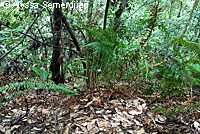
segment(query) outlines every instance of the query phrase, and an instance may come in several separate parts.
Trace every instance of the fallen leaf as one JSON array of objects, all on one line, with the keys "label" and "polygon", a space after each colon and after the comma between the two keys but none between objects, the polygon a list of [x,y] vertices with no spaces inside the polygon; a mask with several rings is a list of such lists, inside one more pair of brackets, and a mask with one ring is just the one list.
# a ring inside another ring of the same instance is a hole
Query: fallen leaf
[{"label": "fallen leaf", "polygon": [[195,129],[199,131],[200,131],[200,123],[196,121],[195,120],[194,125]]},{"label": "fallen leaf", "polygon": [[109,122],[107,121],[99,121],[98,124],[99,127],[103,127],[107,128],[109,124]]},{"label": "fallen leaf", "polygon": [[137,115],[142,114],[142,111],[139,111],[139,112],[135,110],[130,110],[132,111],[127,112],[132,115]]},{"label": "fallen leaf", "polygon": [[89,121],[87,125],[87,130],[90,131],[91,131],[94,126],[96,121],[97,121],[97,119],[93,119],[90,123]]},{"label": "fallen leaf", "polygon": [[145,132],[144,128],[142,128],[135,133],[137,134],[145,134]]}]

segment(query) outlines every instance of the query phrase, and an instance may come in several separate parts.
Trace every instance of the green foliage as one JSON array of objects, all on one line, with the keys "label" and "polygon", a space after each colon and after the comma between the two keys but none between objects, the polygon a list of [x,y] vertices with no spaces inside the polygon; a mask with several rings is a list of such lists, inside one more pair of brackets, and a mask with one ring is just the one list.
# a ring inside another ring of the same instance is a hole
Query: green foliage
[{"label": "green foliage", "polygon": [[69,74],[73,77],[84,78],[82,79],[87,79],[87,77],[83,75],[85,70],[83,66],[82,65],[83,62],[87,62],[82,58],[74,58],[67,66],[68,70],[68,74]]},{"label": "green foliage", "polygon": [[[67,60],[63,63],[65,76],[81,79],[85,79],[89,85],[96,86],[102,83],[112,84],[113,81],[118,81],[125,80],[137,87],[137,83],[142,83],[143,79],[148,79],[156,85],[147,87],[144,92],[148,94],[152,94],[157,90],[161,91],[161,96],[165,97],[174,94],[185,94],[183,88],[189,86],[196,86],[200,85],[200,53],[199,34],[199,11],[195,12],[190,25],[190,27],[186,33],[184,38],[180,38],[181,32],[185,25],[190,8],[191,1],[185,0],[183,6],[184,11],[181,17],[177,17],[177,10],[174,9],[179,6],[179,1],[169,2],[171,1],[130,1],[119,18],[120,24],[115,32],[113,28],[115,18],[120,5],[117,3],[109,8],[107,23],[107,30],[101,30],[103,23],[104,17],[105,1],[93,1],[88,10],[81,12],[70,12],[70,10],[63,10],[64,14],[68,16],[69,23],[73,30],[83,52],[84,58],[80,58],[78,53],[68,37],[68,33],[63,30],[64,44],[64,48],[62,48],[62,54]],[[1,11],[0,16],[0,43],[1,55],[15,47],[17,43],[21,41],[22,33],[32,22],[35,16],[39,15],[39,17],[25,38],[24,42],[9,54],[6,60],[1,62],[2,75],[6,69],[10,71],[7,66],[7,61],[15,61],[9,67],[14,64],[18,67],[25,66],[27,71],[33,70],[35,73],[35,77],[28,75],[31,73],[18,73],[27,78],[39,78],[45,84],[52,75],[48,70],[50,64],[52,52],[53,34],[54,33],[53,26],[52,9],[43,11],[39,14],[33,11],[35,9],[28,8],[23,10],[17,7],[13,9],[0,7]],[[170,57],[170,60],[158,66],[154,67],[154,65],[161,63],[167,58],[165,57]],[[87,64],[87,69],[85,70],[82,65],[82,61]],[[41,11],[41,5],[43,1],[34,1],[41,3],[37,11]],[[153,74],[158,72],[159,78]],[[143,83],[140,88],[144,88]],[[41,69],[42,66],[46,69]],[[86,76],[84,73],[86,71]]]},{"label": "green foliage", "polygon": [[[181,60],[186,72],[187,72],[187,76],[192,80],[193,84],[200,85],[200,61],[200,44],[188,41],[181,38],[177,38],[179,39],[175,39],[172,41],[173,47],[174,45],[174,50],[178,52],[178,55]],[[186,52],[190,52],[190,55],[186,54]],[[183,50],[186,49],[186,51]]]},{"label": "green foliage", "polygon": [[174,94],[184,95],[189,92],[183,88],[185,87],[189,87],[193,86],[195,87],[200,85],[200,64],[199,60],[200,48],[200,44],[186,40],[182,38],[175,38],[171,40],[171,45],[173,48],[171,52],[170,51],[171,59],[166,65],[162,65],[156,68],[156,75],[157,79],[161,85],[160,86],[152,87],[155,90],[145,91],[147,93],[151,93],[154,91],[160,90],[161,92],[161,96],[165,98]]},{"label": "green foliage", "polygon": [[189,40],[185,40],[182,38],[177,38],[172,41],[172,45],[174,46],[174,50],[176,51],[180,49],[178,48],[181,47],[177,45],[181,45],[183,46],[188,50],[194,52],[200,59],[200,44],[193,42],[187,41]]},{"label": "green foliage", "polygon": [[60,91],[66,94],[67,95],[77,95],[79,94],[75,91],[71,90],[66,86],[63,84],[57,85],[53,83],[49,82],[45,82],[43,83],[23,81],[24,82],[20,82],[12,83],[8,85],[1,87],[0,88],[0,93],[4,95],[4,96],[1,97],[1,99],[4,98],[12,98],[16,96],[17,95],[23,94],[29,92],[37,90],[47,90]]},{"label": "green foliage", "polygon": [[32,67],[32,69],[37,75],[38,76],[41,78],[42,82],[43,82],[47,81],[48,75],[48,73],[47,72],[36,67]]},{"label": "green foliage", "polygon": [[86,29],[88,32],[90,39],[90,43],[86,45],[85,44],[86,54],[86,61],[88,68],[88,74],[89,80],[94,80],[95,83],[97,83],[95,81],[98,81],[99,77],[101,79],[103,75],[104,77],[104,79],[111,80],[116,78],[116,72],[118,71],[118,67],[117,63],[119,59],[119,57],[123,48],[123,44],[120,43],[117,39],[116,33],[111,29],[104,30],[98,29]]},{"label": "green foliage", "polygon": [[156,108],[153,109],[152,112],[157,113],[161,112],[162,113],[167,117],[170,118],[175,118],[178,113],[187,111],[188,110],[192,112],[195,111],[199,111],[200,109],[200,102],[197,102],[193,104],[189,104],[185,106],[181,105],[183,106],[178,106],[170,110],[169,110],[165,108],[160,107]]}]

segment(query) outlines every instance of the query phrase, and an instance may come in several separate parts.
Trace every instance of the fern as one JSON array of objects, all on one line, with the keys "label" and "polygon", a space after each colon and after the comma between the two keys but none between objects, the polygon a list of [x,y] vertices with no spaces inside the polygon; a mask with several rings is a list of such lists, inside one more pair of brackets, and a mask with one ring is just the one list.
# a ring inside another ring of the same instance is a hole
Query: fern
[{"label": "fern", "polygon": [[[174,50],[178,52],[179,59],[180,58],[183,62],[183,64],[185,68],[186,71],[187,69],[187,74],[190,78],[191,79],[192,79],[195,84],[198,85],[200,84],[200,45],[199,43],[191,42],[187,40],[185,40],[182,38],[177,38],[172,41],[172,45],[174,46]],[[185,58],[182,54],[181,49],[185,49],[185,48],[194,54],[195,54],[195,55]],[[184,47],[181,47],[182,46]]]},{"label": "fern", "polygon": [[178,106],[170,110],[168,110],[165,108],[160,107],[156,108],[155,108],[151,111],[154,113],[162,112],[166,117],[171,118],[175,117],[176,115],[177,114],[181,112],[187,111],[188,110],[192,112],[195,111],[199,111],[200,109],[200,102],[197,102],[193,104],[189,104],[185,106],[181,105],[182,106]]},{"label": "fern", "polygon": [[[124,45],[120,42],[122,41],[117,40],[117,36],[113,29],[109,28],[105,30],[99,29],[89,29],[85,27],[82,27],[88,32],[89,36],[89,40],[88,44],[85,45],[85,51],[87,67],[88,67],[87,73],[88,77],[87,84],[89,82],[88,87],[92,88],[95,87],[102,77],[105,79],[110,80],[115,78],[119,73],[117,72],[119,67],[118,64],[120,54],[119,54],[122,49]],[[96,71],[100,69],[100,72]]]},{"label": "fern", "polygon": [[176,49],[177,47],[178,49],[178,44],[180,44],[185,47],[189,50],[193,52],[198,55],[199,59],[200,57],[200,44],[192,42],[185,40],[182,38],[177,38],[173,40],[172,43]]},{"label": "fern", "polygon": [[47,82],[43,83],[35,82],[28,82],[25,81],[21,82],[12,83],[9,85],[5,85],[7,86],[0,87],[0,93],[3,94],[3,98],[2,96],[0,99],[5,98],[12,98],[16,96],[16,95],[20,95],[25,93],[37,90],[47,90],[60,91],[66,94],[67,95],[78,95],[77,91],[70,90],[70,89],[63,84],[61,85],[57,85],[53,83]]}]

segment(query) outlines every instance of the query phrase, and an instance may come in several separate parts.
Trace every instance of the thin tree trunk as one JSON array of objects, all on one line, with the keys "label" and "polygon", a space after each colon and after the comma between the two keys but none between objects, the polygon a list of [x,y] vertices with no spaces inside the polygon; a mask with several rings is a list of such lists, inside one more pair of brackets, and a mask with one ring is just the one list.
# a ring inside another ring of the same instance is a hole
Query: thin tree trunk
[{"label": "thin tree trunk", "polygon": [[[54,8],[54,10],[53,14],[55,23],[54,26],[53,31],[54,29],[53,34],[53,53],[51,61],[50,69],[52,73],[52,79],[56,84],[63,83],[64,81],[64,77],[65,76],[61,75],[60,66],[61,68],[60,59],[59,59],[61,55],[61,46],[60,42],[61,38],[62,22],[60,11],[62,9],[56,8]],[[57,0],[56,2],[61,4],[62,2],[62,0]]]},{"label": "thin tree trunk", "polygon": [[169,14],[169,18],[170,20],[172,15],[173,5],[174,1],[172,0],[170,0],[170,9]]},{"label": "thin tree trunk", "polygon": [[183,4],[182,0],[180,0],[179,11],[177,17],[181,17],[182,5]]},{"label": "thin tree trunk", "polygon": [[[92,21],[93,23],[92,19],[92,17],[93,11],[92,13],[94,0],[90,0],[89,3],[88,8],[87,21],[87,27],[90,28],[91,26]],[[87,43],[89,43],[91,39],[91,38],[88,32],[86,32],[87,36]]]},{"label": "thin tree trunk", "polygon": [[92,18],[90,17],[92,17],[92,13],[94,0],[90,0],[89,3],[88,8],[87,21],[87,26],[89,26],[91,22]]},{"label": "thin tree trunk", "polygon": [[197,7],[200,0],[195,0],[194,5],[193,3],[193,7],[189,15],[189,17],[184,30],[181,36],[181,37],[185,37],[184,36],[186,32],[190,22],[192,18],[192,16],[194,12],[194,11]]},{"label": "thin tree trunk", "polygon": [[104,20],[104,24],[103,29],[105,30],[106,29],[107,21],[108,11],[110,3],[110,0],[107,0],[105,11]]},{"label": "thin tree trunk", "polygon": [[128,0],[122,0],[121,4],[120,4],[119,8],[116,12],[115,14],[114,25],[114,30],[116,30],[120,24],[120,19],[121,15],[123,12],[128,3]]},{"label": "thin tree trunk", "polygon": [[[84,56],[81,50],[80,45],[76,37],[69,24],[67,21],[66,17],[64,16],[62,10],[60,8],[56,8],[59,10],[55,10],[59,12],[59,20],[63,20],[62,21],[70,35],[77,50],[80,57],[83,58],[84,58]],[[82,62],[84,69],[86,69],[86,63],[84,62]],[[61,0],[59,0],[53,0],[56,4],[56,2],[59,3],[57,2]]]}]

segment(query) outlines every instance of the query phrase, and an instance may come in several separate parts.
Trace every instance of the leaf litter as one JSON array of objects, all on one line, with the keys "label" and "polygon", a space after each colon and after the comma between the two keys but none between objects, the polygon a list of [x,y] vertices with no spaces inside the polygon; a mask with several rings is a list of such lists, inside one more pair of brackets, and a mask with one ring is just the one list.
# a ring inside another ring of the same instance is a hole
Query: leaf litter
[{"label": "leaf litter", "polygon": [[166,117],[162,112],[154,113],[151,111],[157,107],[164,107],[169,108],[173,106],[177,106],[182,103],[183,104],[188,103],[186,100],[183,102],[175,97],[168,100],[163,100],[156,96],[143,96],[132,89],[132,93],[127,93],[126,89],[119,87],[116,89],[98,89],[91,91],[87,91],[81,92],[79,96],[74,96],[66,97],[63,93],[52,91],[43,91],[39,94],[35,93],[29,93],[18,96],[14,99],[9,101],[3,102],[4,108],[0,113],[0,133],[6,134],[19,133],[28,134],[43,133],[54,134],[52,133],[67,134],[158,134],[163,133],[163,134],[185,133],[189,134],[193,133],[196,134],[200,133],[200,111],[191,112],[186,110],[176,114],[175,118]]}]

